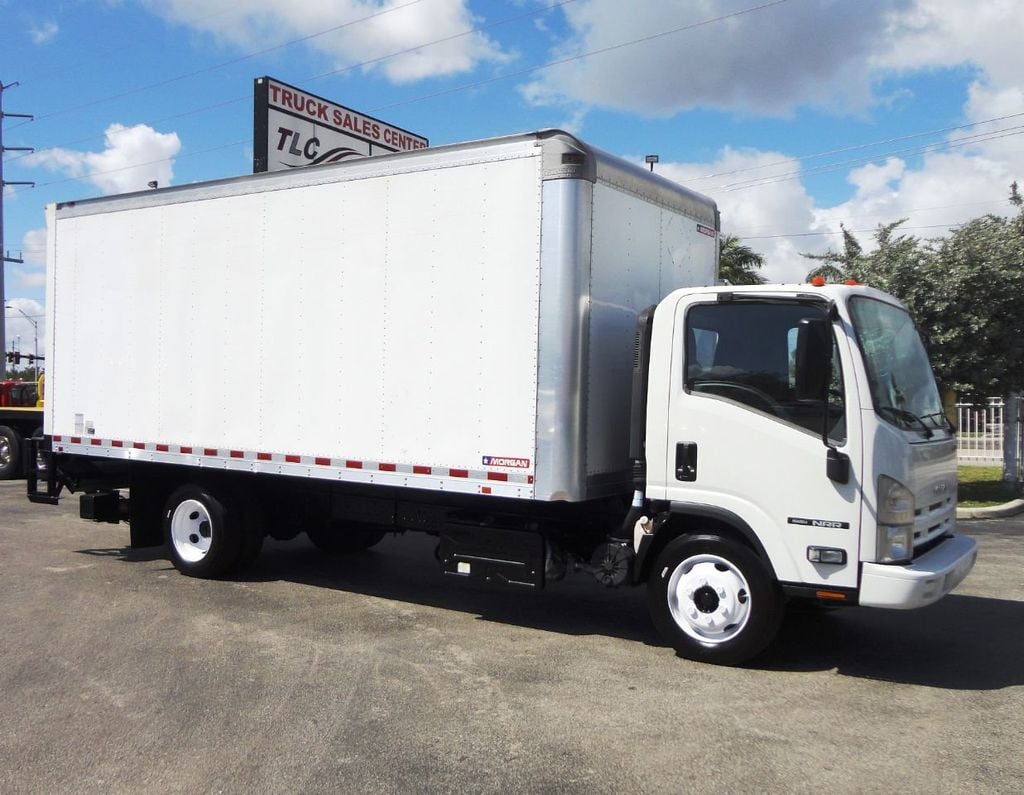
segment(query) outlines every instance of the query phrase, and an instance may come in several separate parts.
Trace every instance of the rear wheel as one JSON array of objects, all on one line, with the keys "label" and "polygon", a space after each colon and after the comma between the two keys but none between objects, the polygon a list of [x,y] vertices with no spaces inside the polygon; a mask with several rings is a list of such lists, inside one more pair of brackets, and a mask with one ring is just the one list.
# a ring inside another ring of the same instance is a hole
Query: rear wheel
[{"label": "rear wheel", "polygon": [[0,426],[0,480],[7,480],[16,477],[20,472],[20,465],[22,437],[17,431],[7,426]]},{"label": "rear wheel", "polygon": [[230,573],[240,564],[243,551],[243,532],[238,511],[230,497],[205,487],[189,484],[178,489],[168,498],[163,515],[164,535],[174,566],[182,573],[192,577],[213,578]]},{"label": "rear wheel", "polygon": [[765,564],[751,549],[730,539],[714,535],[699,535],[676,538],[660,554],[648,583],[648,602],[653,621],[663,636],[681,656],[699,661],[724,665],[735,665],[748,661],[766,648],[777,632],[783,612],[783,601],[780,589]]}]

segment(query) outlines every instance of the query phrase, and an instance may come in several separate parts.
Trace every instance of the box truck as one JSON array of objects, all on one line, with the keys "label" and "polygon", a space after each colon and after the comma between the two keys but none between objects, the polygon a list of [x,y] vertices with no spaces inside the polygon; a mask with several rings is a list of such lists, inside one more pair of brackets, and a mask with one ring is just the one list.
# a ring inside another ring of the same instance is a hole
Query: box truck
[{"label": "box truck", "polygon": [[[80,515],[96,521],[128,521],[132,547],[163,544],[182,574],[225,577],[251,563],[266,536],[284,540],[304,531],[317,547],[333,553],[364,551],[388,533],[422,532],[436,536],[443,575],[535,589],[582,570],[608,587],[646,584],[653,621],[681,656],[725,665],[748,661],[771,642],[788,601],[910,609],[936,601],[964,579],[975,560],[975,542],[956,533],[955,441],[914,323],[896,299],[862,285],[716,287],[719,217],[713,201],[560,132],[546,131],[318,167],[62,204],[48,207],[49,393],[45,409],[45,474],[28,482],[32,501],[55,503],[64,489],[81,494]],[[109,391],[109,367],[118,367],[120,395]]]}]

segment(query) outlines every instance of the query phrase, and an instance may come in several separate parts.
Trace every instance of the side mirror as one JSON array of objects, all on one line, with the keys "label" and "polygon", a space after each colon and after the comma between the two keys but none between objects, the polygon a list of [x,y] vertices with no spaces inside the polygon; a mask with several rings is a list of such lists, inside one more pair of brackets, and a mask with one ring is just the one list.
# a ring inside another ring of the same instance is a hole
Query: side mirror
[{"label": "side mirror", "polygon": [[804,318],[799,323],[795,356],[795,392],[798,400],[818,400],[825,401],[832,370],[832,343],[830,323],[822,318]]}]

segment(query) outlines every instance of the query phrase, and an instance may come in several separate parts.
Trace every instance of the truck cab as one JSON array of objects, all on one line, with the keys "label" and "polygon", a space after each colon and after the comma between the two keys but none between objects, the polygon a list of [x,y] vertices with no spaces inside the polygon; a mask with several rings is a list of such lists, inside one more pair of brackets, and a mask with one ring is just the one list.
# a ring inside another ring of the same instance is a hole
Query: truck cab
[{"label": "truck cab", "polygon": [[648,567],[654,620],[682,653],[712,661],[749,656],[750,648],[773,636],[782,602],[788,597],[829,603],[907,609],[929,604],[952,590],[969,572],[977,555],[973,540],[956,534],[956,445],[921,341],[907,309],[886,293],[858,285],[686,289],[673,292],[657,307],[651,328],[646,437],[646,500],[661,511],[636,534],[637,555]]}]

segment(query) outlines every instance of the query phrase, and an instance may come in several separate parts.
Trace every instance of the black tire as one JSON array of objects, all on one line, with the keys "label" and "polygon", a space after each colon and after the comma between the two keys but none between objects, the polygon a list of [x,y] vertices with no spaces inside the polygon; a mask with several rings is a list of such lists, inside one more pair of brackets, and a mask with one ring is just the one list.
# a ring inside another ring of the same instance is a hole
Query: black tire
[{"label": "black tire", "polygon": [[386,531],[370,525],[347,524],[335,522],[325,525],[318,525],[307,527],[306,533],[312,543],[321,551],[333,555],[341,555],[352,554],[367,550],[378,543],[384,538]]},{"label": "black tire", "polygon": [[21,455],[22,435],[15,430],[7,426],[0,426],[0,480],[8,480],[18,477],[21,473],[20,465]]},{"label": "black tire", "polygon": [[167,500],[163,515],[164,537],[172,563],[184,575],[201,578],[216,578],[234,572],[241,562],[244,534],[240,514],[230,496],[199,485],[189,484],[176,489]]},{"label": "black tire", "polygon": [[708,534],[682,536],[669,543],[658,557],[648,581],[648,605],[654,623],[665,640],[684,658],[721,665],[737,665],[747,662],[763,651],[776,635],[784,612],[784,597],[763,560],[751,549],[730,539]]}]

